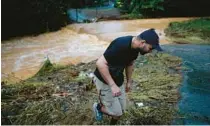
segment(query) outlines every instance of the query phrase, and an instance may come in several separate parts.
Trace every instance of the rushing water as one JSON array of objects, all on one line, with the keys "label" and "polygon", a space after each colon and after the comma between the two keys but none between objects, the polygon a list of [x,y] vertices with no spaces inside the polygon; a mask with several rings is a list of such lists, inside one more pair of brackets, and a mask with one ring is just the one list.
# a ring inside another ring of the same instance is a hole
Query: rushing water
[{"label": "rushing water", "polygon": [[179,114],[183,116],[184,118],[174,120],[174,124],[184,124],[188,125],[193,124],[201,125],[202,124],[206,124],[204,125],[210,124],[210,46],[204,45],[165,45],[164,48],[166,51],[174,55],[181,57],[183,61],[182,65],[184,69],[183,72],[183,77],[184,77],[181,88],[180,87],[181,99],[178,104],[179,110]]},{"label": "rushing water", "polygon": [[2,66],[1,64],[2,71],[1,76],[3,80],[6,79],[15,81],[19,81],[21,77],[21,79],[25,79],[35,74],[39,69],[48,56],[53,63],[62,64],[69,64],[71,63],[76,64],[80,62],[87,62],[93,60],[97,58],[101,55],[112,40],[117,37],[125,35],[136,35],[146,29],[151,28],[155,28],[159,35],[161,40],[161,44],[168,43],[164,35],[164,28],[166,28],[169,22],[176,21],[181,21],[190,19],[188,18],[166,18],[164,19],[150,19],[136,20],[114,21],[106,21],[93,23],[75,24],[69,25],[58,31],[49,33],[42,34],[38,36],[32,37],[25,37],[13,39],[14,40],[5,41],[1,44],[2,50],[1,54],[2,58]]}]

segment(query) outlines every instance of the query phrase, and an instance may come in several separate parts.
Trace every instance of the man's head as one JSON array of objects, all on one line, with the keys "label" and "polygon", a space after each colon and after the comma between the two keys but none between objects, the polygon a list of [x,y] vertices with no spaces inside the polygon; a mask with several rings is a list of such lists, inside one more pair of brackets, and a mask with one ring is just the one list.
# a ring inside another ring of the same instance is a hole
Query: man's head
[{"label": "man's head", "polygon": [[148,30],[147,30],[143,32],[134,38],[134,40],[132,46],[133,48],[139,50],[139,52],[143,55],[147,53],[149,53],[154,49],[159,50],[157,51],[162,51],[162,50],[159,44],[159,38],[157,34],[154,29],[150,29]]}]

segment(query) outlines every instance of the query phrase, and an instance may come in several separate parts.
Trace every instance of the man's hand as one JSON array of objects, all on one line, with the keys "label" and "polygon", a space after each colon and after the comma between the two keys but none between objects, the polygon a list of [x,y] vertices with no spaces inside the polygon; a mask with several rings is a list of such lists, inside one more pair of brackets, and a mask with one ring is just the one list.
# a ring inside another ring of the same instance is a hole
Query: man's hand
[{"label": "man's hand", "polygon": [[126,83],[126,88],[125,86],[126,90],[125,88],[126,92],[129,92],[131,87],[131,83]]},{"label": "man's hand", "polygon": [[111,86],[112,96],[116,97],[121,95],[121,93],[120,88],[115,84],[111,84],[113,85],[109,85]]}]

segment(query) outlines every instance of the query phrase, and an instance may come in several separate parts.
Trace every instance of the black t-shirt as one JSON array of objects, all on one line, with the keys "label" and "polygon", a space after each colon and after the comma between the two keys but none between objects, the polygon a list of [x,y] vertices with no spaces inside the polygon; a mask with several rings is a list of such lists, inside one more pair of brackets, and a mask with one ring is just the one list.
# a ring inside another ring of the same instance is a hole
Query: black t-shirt
[{"label": "black t-shirt", "polygon": [[[125,37],[120,37],[111,42],[111,43],[107,49],[106,50],[104,54],[103,54],[108,63],[109,71],[111,76],[117,85],[120,86],[123,84],[124,80],[123,72],[124,72],[125,67],[131,63],[134,60],[138,57],[138,53],[139,53],[137,50],[131,49],[131,44],[133,36],[123,36]],[[105,81],[102,77],[97,67],[94,73],[101,81],[107,84]]]}]

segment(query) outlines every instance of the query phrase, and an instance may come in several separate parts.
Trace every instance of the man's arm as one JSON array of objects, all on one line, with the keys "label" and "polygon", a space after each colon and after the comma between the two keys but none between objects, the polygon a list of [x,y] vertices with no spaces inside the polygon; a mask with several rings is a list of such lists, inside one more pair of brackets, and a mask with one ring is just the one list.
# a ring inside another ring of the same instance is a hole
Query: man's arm
[{"label": "man's arm", "polygon": [[113,97],[114,96],[118,96],[121,95],[120,88],[116,85],[109,72],[108,63],[104,57],[105,56],[102,56],[97,60],[96,65],[100,73],[103,78],[111,88],[112,92]]},{"label": "man's arm", "polygon": [[134,61],[132,61],[128,66],[127,65],[125,69],[127,81],[126,86],[126,91],[127,93],[130,89],[130,88],[132,81],[131,77],[132,75],[133,69],[133,65]]}]

